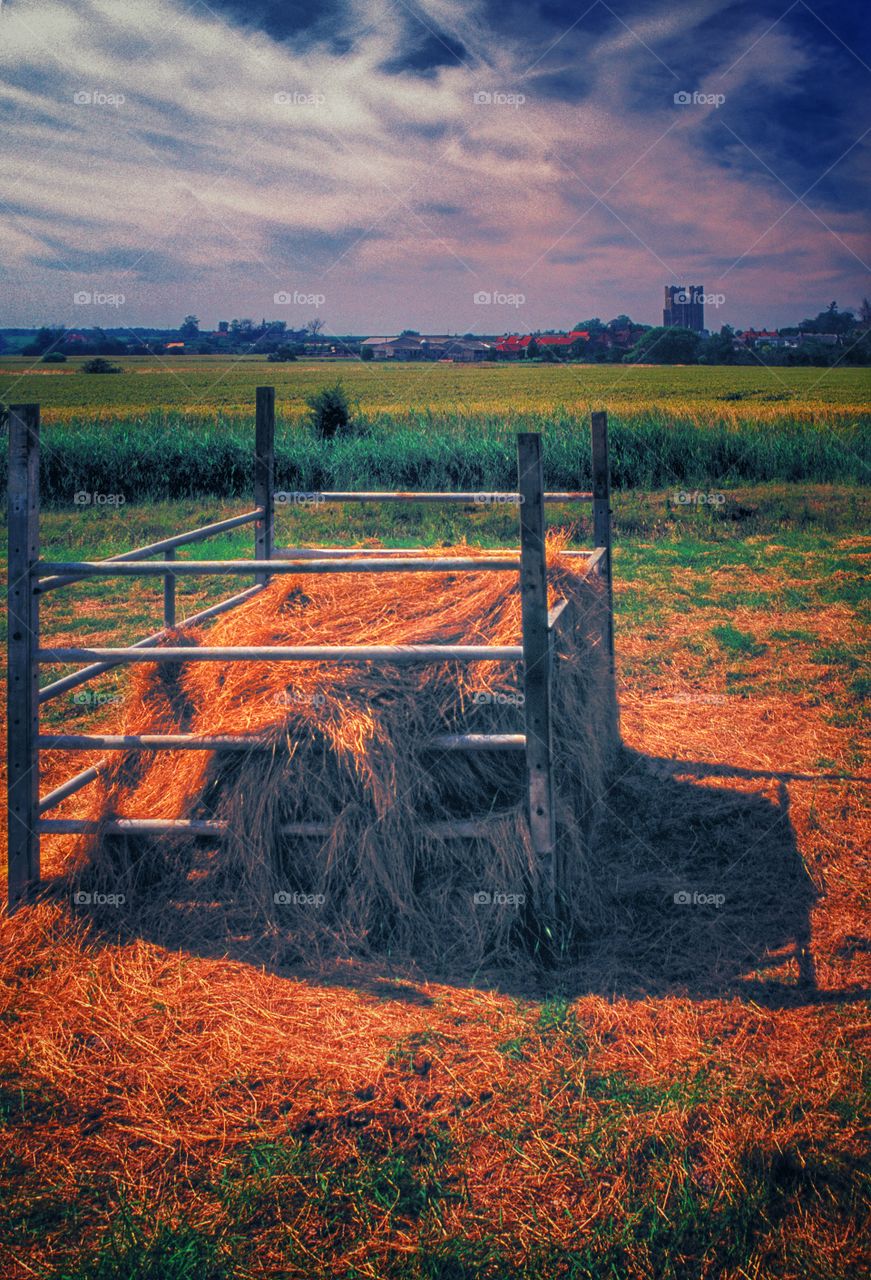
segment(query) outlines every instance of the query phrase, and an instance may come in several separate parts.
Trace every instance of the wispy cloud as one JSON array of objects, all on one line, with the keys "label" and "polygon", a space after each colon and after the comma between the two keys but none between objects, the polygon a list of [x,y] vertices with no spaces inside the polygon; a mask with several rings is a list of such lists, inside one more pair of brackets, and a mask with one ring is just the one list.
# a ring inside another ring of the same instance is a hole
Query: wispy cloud
[{"label": "wispy cloud", "polygon": [[[118,288],[127,298],[124,323],[165,320],[193,309],[210,321],[229,314],[276,315],[272,298],[279,287],[325,294],[324,316],[335,330],[420,326],[466,330],[572,323],[583,316],[627,311],[653,322],[667,277],[714,283],[729,271],[722,320],[785,322],[809,301],[808,288],[851,304],[864,291],[861,168],[868,143],[849,148],[862,133],[863,69],[803,8],[772,28],[767,8],[732,0],[559,6],[466,4],[458,0],[340,0],[324,5],[156,0],[144,7],[117,0],[84,0],[75,8],[50,0],[8,0],[0,12],[0,115],[14,141],[0,156],[0,214],[5,246],[2,274],[7,322],[82,321],[72,297],[82,287]],[[514,292],[523,277],[524,311],[479,308],[472,299],[479,290]],[[803,207],[788,194],[808,187],[830,168]]]}]

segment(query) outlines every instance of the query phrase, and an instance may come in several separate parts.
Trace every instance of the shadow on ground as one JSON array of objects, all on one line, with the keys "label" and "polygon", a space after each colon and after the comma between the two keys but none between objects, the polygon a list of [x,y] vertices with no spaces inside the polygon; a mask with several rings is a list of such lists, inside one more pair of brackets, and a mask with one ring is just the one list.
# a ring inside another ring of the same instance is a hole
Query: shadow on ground
[{"label": "shadow on ground", "polygon": [[[204,873],[193,900],[165,898],[161,911],[129,922],[122,937],[136,936],[190,954],[255,964],[280,975],[346,987],[376,998],[425,1005],[433,1001],[420,984],[431,981],[496,990],[535,1000],[556,992],[571,998],[589,994],[636,999],[670,994],[699,999],[736,996],[772,1008],[862,999],[863,990],[819,990],[811,944],[810,913],[818,894],[798,849],[789,811],[788,774],[755,775],[738,767],[647,757],[623,748],[617,774],[607,795],[597,837],[599,864],[596,871],[603,902],[599,927],[575,941],[572,953],[555,963],[541,963],[532,955],[513,964],[475,970],[416,966],[413,959],[379,956],[359,960],[326,947],[306,963],[280,963],[272,942],[251,926]],[[95,939],[118,942],[118,912],[105,911],[87,916]],[[729,785],[729,779],[768,776],[777,782],[777,800]],[[52,896],[69,896],[70,880],[60,878],[44,886]]]}]

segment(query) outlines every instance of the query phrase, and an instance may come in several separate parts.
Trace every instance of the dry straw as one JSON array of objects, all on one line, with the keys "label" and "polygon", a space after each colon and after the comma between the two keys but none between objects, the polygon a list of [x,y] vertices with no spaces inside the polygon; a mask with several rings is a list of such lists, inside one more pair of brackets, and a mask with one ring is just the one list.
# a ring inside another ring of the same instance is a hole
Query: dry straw
[{"label": "dry straw", "polygon": [[[538,867],[527,836],[523,752],[447,752],[430,746],[438,733],[523,732],[522,668],[509,662],[443,663],[413,668],[362,663],[235,663],[150,664],[134,669],[119,731],[250,735],[269,742],[268,750],[123,754],[91,793],[91,817],[219,818],[229,825],[221,839],[107,835],[83,840],[75,877],[81,887],[126,896],[125,919],[158,941],[188,945],[225,939],[276,962],[329,954],[392,954],[445,965],[493,962],[537,949],[555,928],[537,909]],[[282,577],[207,632],[211,645],[467,643],[505,645],[520,642],[520,599],[516,571]],[[562,886],[561,945],[570,947],[601,923],[591,852],[596,812],[617,743],[615,705],[604,635],[607,602],[599,579],[583,577],[584,562],[559,555],[564,543],[552,538],[549,547],[549,604],[568,600],[557,634],[553,687],[554,763]],[[488,817],[486,836],[443,839],[428,829],[434,822]],[[328,837],[291,837],[280,830],[285,823],[329,823]],[[206,633],[174,633],[166,643],[199,645]]]}]

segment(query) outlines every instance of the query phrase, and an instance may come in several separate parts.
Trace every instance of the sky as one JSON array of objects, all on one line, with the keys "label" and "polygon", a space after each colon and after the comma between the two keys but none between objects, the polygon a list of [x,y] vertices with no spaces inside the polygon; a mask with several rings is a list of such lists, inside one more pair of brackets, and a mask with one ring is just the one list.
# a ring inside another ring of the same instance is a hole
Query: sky
[{"label": "sky", "polygon": [[871,44],[867,0],[579,0],[208,0],[0,0],[0,325],[169,325],[194,312],[205,330],[234,317],[281,319],[294,329],[319,315],[327,333],[392,334],[407,326],[424,332],[495,333],[569,327],[594,315],[659,323],[666,283],[703,285],[708,328],[793,324],[830,303],[855,308],[871,289],[867,212],[871,118]]}]

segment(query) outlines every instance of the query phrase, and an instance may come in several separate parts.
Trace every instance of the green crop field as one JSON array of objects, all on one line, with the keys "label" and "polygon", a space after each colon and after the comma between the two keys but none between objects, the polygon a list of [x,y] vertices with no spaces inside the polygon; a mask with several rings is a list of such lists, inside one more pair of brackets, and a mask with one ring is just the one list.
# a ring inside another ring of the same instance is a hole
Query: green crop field
[{"label": "green crop field", "polygon": [[424,411],[465,415],[561,411],[584,412],[590,405],[634,410],[659,408],[727,416],[750,409],[766,421],[785,413],[803,419],[866,412],[871,381],[865,368],[836,369],[745,367],[502,364],[481,366],[351,361],[268,363],[263,357],[124,357],[112,360],[124,370],[120,375],[89,375],[81,373],[81,358],[56,367],[21,357],[0,357],[0,402],[41,402],[47,421],[62,421],[68,417],[125,418],[171,408],[189,414],[237,415],[250,412],[257,384],[275,384],[280,413],[292,417],[303,413],[307,395],[340,377],[364,415],[401,414]]}]

